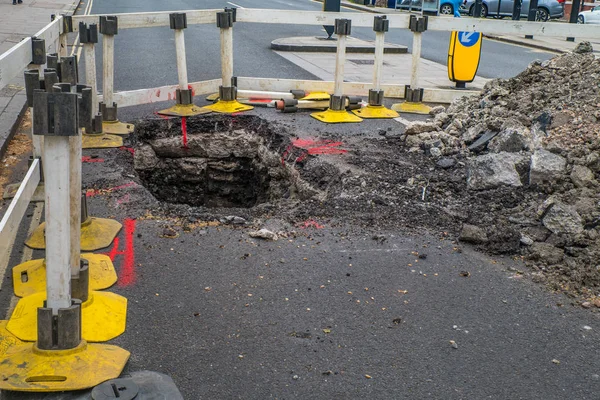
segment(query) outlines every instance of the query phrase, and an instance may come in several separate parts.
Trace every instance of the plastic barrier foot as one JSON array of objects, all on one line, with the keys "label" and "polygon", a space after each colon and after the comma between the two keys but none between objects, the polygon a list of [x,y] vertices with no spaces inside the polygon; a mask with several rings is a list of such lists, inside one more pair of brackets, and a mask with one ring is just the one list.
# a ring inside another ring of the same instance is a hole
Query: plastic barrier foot
[{"label": "plastic barrier foot", "polygon": [[123,370],[130,356],[129,352],[114,345],[89,344],[83,341],[76,348],[67,350],[41,350],[35,344],[22,342],[5,329],[7,321],[0,321],[0,346],[3,350],[2,359],[0,366],[0,390],[38,392],[52,392],[82,390],[93,387],[107,380],[117,378]]},{"label": "plastic barrier foot", "polygon": [[[18,265],[13,268],[13,284],[15,296],[19,297],[23,297],[31,295],[35,293],[46,291],[46,270],[45,259],[36,259]],[[118,278],[113,264],[110,257],[101,254],[83,253],[80,258],[87,260],[89,264],[89,286],[90,290],[101,290],[109,288],[116,283]]]},{"label": "plastic barrier foot", "polygon": [[107,134],[122,135],[126,135],[132,133],[134,130],[134,124],[129,124],[123,123],[117,120],[113,121],[103,121],[102,126],[102,132]]},{"label": "plastic barrier foot", "polygon": [[241,103],[236,100],[227,101],[223,100],[220,100],[215,103],[211,105],[203,107],[211,111],[228,114],[246,111],[251,110],[254,108],[253,106],[245,105]]},{"label": "plastic barrier foot", "polygon": [[82,149],[111,148],[123,147],[123,141],[122,137],[116,135],[106,134],[83,134],[82,137]]},{"label": "plastic barrier foot", "polygon": [[187,117],[211,113],[212,111],[204,107],[200,107],[193,104],[177,104],[165,110],[158,111],[158,114],[172,116]]},{"label": "plastic barrier foot", "polygon": [[[81,319],[82,339],[88,342],[104,342],[115,338],[125,332],[126,325],[127,301],[125,297],[109,292],[90,291],[87,300],[81,304]],[[44,307],[44,303],[47,297],[44,291],[20,299],[15,308],[11,317],[6,326],[7,330],[18,338],[24,341],[33,342],[37,340],[38,308]]]},{"label": "plastic barrier foot", "polygon": [[389,119],[396,118],[400,115],[396,111],[386,108],[385,106],[367,105],[368,106],[358,109],[351,111],[356,115],[362,118],[371,119]]},{"label": "plastic barrier foot", "polygon": [[392,110],[403,113],[424,114],[429,114],[432,108],[422,103],[408,102],[404,102],[392,105]]},{"label": "plastic barrier foot", "polygon": [[322,122],[331,124],[338,123],[357,123],[362,121],[362,118],[359,117],[344,110],[335,110],[329,109],[325,111],[312,113],[310,116]]},{"label": "plastic barrier foot", "polygon": [[[81,225],[81,250],[86,251],[94,251],[108,247],[112,242],[122,228],[121,224],[115,220],[102,218],[88,217]],[[45,223],[42,223],[32,234],[25,243],[29,247],[33,249],[45,249]]]}]

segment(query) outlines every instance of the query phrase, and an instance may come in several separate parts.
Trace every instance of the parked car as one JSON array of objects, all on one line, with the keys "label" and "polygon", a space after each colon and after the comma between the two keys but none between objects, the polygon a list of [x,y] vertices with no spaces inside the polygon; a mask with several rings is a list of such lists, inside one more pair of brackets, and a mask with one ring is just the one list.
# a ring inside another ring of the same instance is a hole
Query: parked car
[{"label": "parked car", "polygon": [[[454,15],[454,2],[450,0],[440,0],[440,6],[439,15]],[[466,14],[467,10],[461,5],[460,9],[458,11],[462,14]]]},{"label": "parked car", "polygon": [[[514,0],[483,0],[481,15],[483,17],[494,17],[498,18],[511,17],[513,12]],[[538,0],[538,8],[536,18],[537,21],[548,21],[549,19],[562,18],[564,15],[564,8],[565,0]],[[529,10],[529,0],[523,0],[521,7],[521,18],[527,18]],[[473,15],[475,0],[468,0],[464,7],[465,7],[469,15]]]},{"label": "parked car", "polygon": [[577,23],[582,24],[600,24],[600,6],[596,6],[590,10],[584,11],[579,13],[578,16]]}]

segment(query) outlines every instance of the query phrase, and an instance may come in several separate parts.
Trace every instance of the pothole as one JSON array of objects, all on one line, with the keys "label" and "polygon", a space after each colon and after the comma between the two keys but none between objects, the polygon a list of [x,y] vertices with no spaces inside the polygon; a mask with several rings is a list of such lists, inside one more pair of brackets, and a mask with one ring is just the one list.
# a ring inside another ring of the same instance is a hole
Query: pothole
[{"label": "pothole", "polygon": [[167,202],[209,207],[233,207],[250,208],[262,203],[288,198],[305,199],[318,193],[300,179],[297,170],[282,162],[281,156],[289,141],[287,136],[275,131],[269,123],[255,116],[212,116],[187,118],[185,134],[179,119],[141,121],[136,125],[134,167],[142,182],[157,199]]}]

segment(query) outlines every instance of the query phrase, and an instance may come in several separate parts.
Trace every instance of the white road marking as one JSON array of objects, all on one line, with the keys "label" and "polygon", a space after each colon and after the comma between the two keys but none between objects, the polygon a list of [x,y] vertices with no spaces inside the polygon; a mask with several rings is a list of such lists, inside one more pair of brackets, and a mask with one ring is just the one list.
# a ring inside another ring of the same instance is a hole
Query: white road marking
[{"label": "white road marking", "polygon": [[232,5],[232,6],[237,8],[244,9],[245,7],[239,5],[232,2],[227,2],[227,4]]}]

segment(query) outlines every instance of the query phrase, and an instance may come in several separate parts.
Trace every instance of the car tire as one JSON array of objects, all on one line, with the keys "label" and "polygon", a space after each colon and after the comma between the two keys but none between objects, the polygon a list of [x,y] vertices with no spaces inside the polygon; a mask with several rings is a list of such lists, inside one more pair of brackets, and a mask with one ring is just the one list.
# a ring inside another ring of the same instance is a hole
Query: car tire
[{"label": "car tire", "polygon": [[[481,12],[480,17],[482,18],[486,18],[488,14],[488,9],[486,5],[484,4],[482,4],[481,8]],[[474,10],[475,6],[474,5],[470,8],[469,13],[470,16],[474,16]]]},{"label": "car tire", "polygon": [[550,19],[549,11],[547,9],[543,8],[538,8],[538,9],[536,13],[536,21],[546,22],[547,21]]},{"label": "car tire", "polygon": [[577,19],[577,24],[585,24],[585,20],[583,15],[579,15]]},{"label": "car tire", "polygon": [[452,15],[454,14],[454,10],[452,5],[447,3],[445,4],[443,4],[440,8],[440,15]]}]

